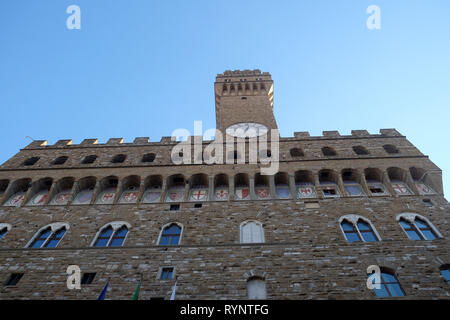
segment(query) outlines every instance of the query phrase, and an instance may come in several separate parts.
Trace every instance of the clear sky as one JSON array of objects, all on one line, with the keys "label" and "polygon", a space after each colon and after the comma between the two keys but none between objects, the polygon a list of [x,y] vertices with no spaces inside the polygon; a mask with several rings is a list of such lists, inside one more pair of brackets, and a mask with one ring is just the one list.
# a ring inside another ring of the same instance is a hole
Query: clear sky
[{"label": "clear sky", "polygon": [[[351,129],[366,129],[371,133],[378,133],[380,128],[396,128],[444,171],[444,185],[447,198],[450,194],[450,129],[450,1],[446,0],[361,0],[331,1],[199,0],[114,0],[45,0],[39,1],[1,0],[0,8],[0,163],[5,161],[32,141],[28,138],[48,140],[50,145],[60,139],[73,139],[73,143],[79,143],[86,138],[98,138],[102,144],[112,137],[123,137],[127,143],[141,136],[149,136],[153,142],[170,135],[175,128],[186,128],[193,131],[193,120],[202,120],[205,128],[215,128],[213,83],[218,72],[239,69],[257,69],[270,72],[275,82],[274,110],[282,136],[292,136],[294,131],[309,131],[311,135],[321,135],[323,130],[338,130],[342,134],[350,134]],[[66,29],[67,7],[73,3],[81,8],[81,30]],[[369,30],[366,26],[368,5],[378,5],[381,10],[381,30]]]}]

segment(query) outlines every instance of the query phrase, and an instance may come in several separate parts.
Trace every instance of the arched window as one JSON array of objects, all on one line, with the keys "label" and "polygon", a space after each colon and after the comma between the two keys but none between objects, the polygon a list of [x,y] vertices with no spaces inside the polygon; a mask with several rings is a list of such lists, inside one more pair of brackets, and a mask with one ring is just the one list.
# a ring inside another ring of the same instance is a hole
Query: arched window
[{"label": "arched window", "polygon": [[[393,272],[382,267],[379,281],[375,275],[376,274],[370,274],[368,278],[372,278],[372,283],[374,286],[374,291],[377,297],[395,297],[406,296],[394,272]],[[376,288],[378,284],[380,288]]]},{"label": "arched window", "polygon": [[442,237],[440,234],[429,221],[425,218],[415,214],[402,214],[396,217],[405,232],[411,240],[433,240],[437,238]]},{"label": "arched window", "polygon": [[94,247],[118,247],[122,246],[127,236],[130,225],[124,222],[113,222],[106,225],[100,229],[96,236],[95,240],[93,244]]},{"label": "arched window", "polygon": [[368,220],[356,215],[348,215],[340,218],[340,224],[343,232],[346,238],[349,243],[362,241],[365,242],[377,242],[380,238],[378,234],[375,229]]},{"label": "arched window", "polygon": [[9,231],[11,229],[11,225],[2,223],[0,225],[0,239],[2,239]]},{"label": "arched window", "polygon": [[240,229],[240,242],[243,243],[263,243],[265,242],[264,237],[263,227],[261,223],[256,221],[246,221],[241,224]]},{"label": "arched window", "polygon": [[265,280],[259,277],[253,277],[249,279],[248,278],[247,285],[248,299],[257,300],[261,300],[266,299],[267,295],[266,290]]},{"label": "arched window", "polygon": [[441,265],[440,270],[441,274],[444,278],[448,285],[449,283],[450,285],[450,264],[447,264],[442,266]]},{"label": "arched window", "polygon": [[53,224],[40,229],[32,239],[27,246],[29,248],[53,248],[57,247],[69,228],[68,224],[57,223]]},{"label": "arched window", "polygon": [[179,245],[182,232],[182,227],[181,227],[175,223],[173,223],[163,228],[162,232],[160,236],[159,245],[164,246],[175,246]]}]

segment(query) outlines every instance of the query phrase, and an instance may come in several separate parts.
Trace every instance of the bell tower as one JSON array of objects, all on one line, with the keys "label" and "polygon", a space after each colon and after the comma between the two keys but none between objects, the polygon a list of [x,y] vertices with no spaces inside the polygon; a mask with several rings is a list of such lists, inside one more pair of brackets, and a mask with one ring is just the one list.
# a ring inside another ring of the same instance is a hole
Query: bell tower
[{"label": "bell tower", "polygon": [[257,128],[265,128],[269,130],[278,128],[273,112],[273,80],[268,72],[261,73],[261,70],[245,70],[241,71],[238,70],[234,71],[226,71],[222,74],[218,74],[216,78],[215,87],[216,128],[224,134],[232,132],[233,127],[244,126],[253,126]]}]

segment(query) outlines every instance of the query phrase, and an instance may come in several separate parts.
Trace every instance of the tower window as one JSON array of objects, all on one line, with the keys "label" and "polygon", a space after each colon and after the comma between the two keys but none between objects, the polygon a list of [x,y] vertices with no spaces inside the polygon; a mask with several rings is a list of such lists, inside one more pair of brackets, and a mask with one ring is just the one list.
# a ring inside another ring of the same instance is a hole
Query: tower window
[{"label": "tower window", "polygon": [[65,163],[67,161],[68,157],[66,156],[63,156],[56,158],[53,162],[52,164],[55,165],[61,165]]},{"label": "tower window", "polygon": [[126,155],[122,154],[118,154],[120,155],[117,155],[113,158],[111,162],[114,163],[123,163],[125,161],[126,157]]},{"label": "tower window", "polygon": [[354,152],[358,155],[369,155],[369,153],[367,149],[362,146],[354,146],[353,148]]},{"label": "tower window", "polygon": [[145,154],[142,159],[142,162],[146,163],[150,163],[154,161],[155,159],[155,154],[151,153],[147,154]]},{"label": "tower window", "polygon": [[324,147],[323,149],[322,147],[322,152],[324,156],[336,156],[337,154],[335,150],[333,148],[329,147]]},{"label": "tower window", "polygon": [[97,157],[96,155],[90,155],[88,156],[87,156],[83,159],[81,163],[84,164],[90,164],[94,163]]},{"label": "tower window", "polygon": [[290,150],[291,157],[303,157],[304,155],[304,153],[302,149],[298,148],[294,148]]},{"label": "tower window", "polygon": [[398,154],[399,152],[399,150],[393,145],[384,145],[383,147],[388,154]]},{"label": "tower window", "polygon": [[31,166],[35,164],[40,158],[38,157],[32,157],[28,159],[23,162],[23,166]]}]

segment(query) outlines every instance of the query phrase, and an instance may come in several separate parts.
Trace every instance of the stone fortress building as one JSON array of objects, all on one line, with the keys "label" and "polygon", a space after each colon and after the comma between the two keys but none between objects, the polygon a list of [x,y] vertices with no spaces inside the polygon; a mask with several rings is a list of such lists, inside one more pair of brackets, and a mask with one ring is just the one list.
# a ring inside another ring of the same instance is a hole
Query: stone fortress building
[{"label": "stone fortress building", "polygon": [[[103,144],[88,138],[77,145],[70,140],[61,140],[50,146],[46,141],[34,141],[0,167],[0,274],[1,282],[0,299],[96,299],[109,279],[107,299],[130,299],[141,280],[140,299],[169,299],[177,278],[176,299],[377,299],[384,297],[415,299],[449,299],[450,230],[448,222],[450,207],[443,195],[442,171],[395,129],[382,129],[379,134],[370,134],[365,130],[355,130],[349,135],[341,135],[336,131],[325,131],[322,136],[311,136],[306,132],[295,132],[293,137],[279,137],[279,172],[269,176],[260,174],[261,163],[247,164],[248,151],[227,153],[236,164],[172,164],[171,151],[178,142],[166,136],[159,142],[150,142],[148,138],[136,138],[133,143],[124,143],[122,138],[114,138]],[[217,76],[215,86],[217,128],[231,137],[240,129],[256,128],[263,133],[278,128],[273,112],[273,82],[270,73],[246,70],[226,72]],[[78,265],[82,273],[81,289],[68,290],[66,283],[68,265]],[[379,266],[381,286],[375,290],[367,288],[368,266]],[[273,157],[270,151],[260,152],[259,157]]]}]

